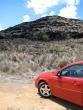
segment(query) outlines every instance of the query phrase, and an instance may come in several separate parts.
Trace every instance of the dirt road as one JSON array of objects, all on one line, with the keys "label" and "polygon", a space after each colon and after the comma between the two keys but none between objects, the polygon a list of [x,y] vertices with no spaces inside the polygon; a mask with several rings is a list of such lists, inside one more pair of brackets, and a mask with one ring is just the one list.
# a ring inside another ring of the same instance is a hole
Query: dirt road
[{"label": "dirt road", "polygon": [[78,106],[62,100],[58,98],[54,98],[56,97],[49,99],[45,99],[41,98],[37,93],[37,89],[34,86],[29,84],[28,86],[28,84],[24,85],[20,84],[22,85],[19,84],[19,85],[14,84],[16,85],[12,84],[1,84],[0,87],[0,110],[83,110],[82,108]]}]

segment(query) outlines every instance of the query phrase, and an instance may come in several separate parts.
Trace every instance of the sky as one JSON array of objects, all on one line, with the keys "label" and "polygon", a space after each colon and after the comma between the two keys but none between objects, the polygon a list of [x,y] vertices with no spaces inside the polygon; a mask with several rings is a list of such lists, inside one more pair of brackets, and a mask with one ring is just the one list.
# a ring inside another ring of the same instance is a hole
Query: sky
[{"label": "sky", "polygon": [[28,22],[33,21],[42,17],[48,16],[57,15],[68,18],[72,18],[79,19],[83,20],[83,0],[0,0],[0,30],[2,30],[13,26],[19,24],[23,22]]}]

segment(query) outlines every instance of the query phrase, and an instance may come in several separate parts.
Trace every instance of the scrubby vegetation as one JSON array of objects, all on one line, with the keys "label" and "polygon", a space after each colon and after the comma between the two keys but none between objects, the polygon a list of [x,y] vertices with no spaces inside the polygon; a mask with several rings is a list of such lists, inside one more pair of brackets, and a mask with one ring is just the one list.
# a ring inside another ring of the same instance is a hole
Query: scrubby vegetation
[{"label": "scrubby vegetation", "polygon": [[69,63],[74,61],[81,60],[83,59],[83,39],[74,40],[74,39],[62,41],[52,41],[48,42],[36,41],[30,41],[26,39],[20,39],[6,40],[2,39],[4,40],[0,40],[0,71],[1,73],[12,74],[21,74],[29,72],[33,72],[49,70],[58,68],[63,66]]},{"label": "scrubby vegetation", "polygon": [[35,76],[42,71],[49,71],[53,69],[59,68],[68,64],[69,63],[80,60],[83,60],[83,20],[73,19],[68,19],[63,17],[57,16],[48,16],[39,19],[35,21],[22,23],[18,25],[11,27],[2,31],[0,31],[0,74],[3,82],[3,79],[6,79],[1,76],[4,76],[3,73],[6,75],[12,76],[12,75],[17,77],[17,75],[22,76],[22,81],[23,79],[23,77],[27,79],[28,79],[32,78],[31,82],[32,81],[34,76]]},{"label": "scrubby vegetation", "polygon": [[0,39],[7,39],[22,38],[26,38],[30,40],[48,41],[51,40],[51,41],[56,40],[54,41],[59,40],[63,40],[72,38],[76,39],[77,38],[83,38],[83,20],[73,19],[68,19],[63,17],[57,16],[46,16],[48,17],[44,17],[34,21],[30,22],[21,23],[21,24],[11,27],[5,30],[0,32]]}]

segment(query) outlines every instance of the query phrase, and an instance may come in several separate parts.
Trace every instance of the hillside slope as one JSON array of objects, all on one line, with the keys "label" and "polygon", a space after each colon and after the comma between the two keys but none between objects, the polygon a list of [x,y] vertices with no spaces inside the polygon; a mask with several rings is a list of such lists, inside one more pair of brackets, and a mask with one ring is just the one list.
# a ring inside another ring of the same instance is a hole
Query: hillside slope
[{"label": "hillside slope", "polygon": [[43,71],[50,71],[52,70],[63,66],[74,61],[81,60],[83,60],[83,21],[72,19],[68,19],[57,16],[54,16],[50,17],[45,17],[35,21],[28,23],[23,23],[7,29],[3,31],[0,32],[0,82],[18,82],[18,80],[23,83],[32,83],[37,75],[41,73]]},{"label": "hillside slope", "polygon": [[5,30],[0,32],[0,36],[1,40],[3,38],[8,38],[6,39],[10,38],[12,39],[15,38],[26,38],[32,40],[44,40],[42,41],[46,40],[44,41],[51,40],[62,40],[72,38],[82,38],[83,36],[83,21],[75,19],[69,19],[58,16],[46,16],[48,17],[44,17],[32,22],[27,22],[17,25],[13,27],[11,27]]}]

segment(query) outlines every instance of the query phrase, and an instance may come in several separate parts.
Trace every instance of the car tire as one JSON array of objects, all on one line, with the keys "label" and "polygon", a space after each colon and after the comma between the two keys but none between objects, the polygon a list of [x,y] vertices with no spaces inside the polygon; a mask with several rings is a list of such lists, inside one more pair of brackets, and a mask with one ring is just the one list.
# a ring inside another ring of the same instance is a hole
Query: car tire
[{"label": "car tire", "polygon": [[41,82],[38,87],[38,91],[39,95],[45,98],[49,98],[51,95],[51,91],[47,83],[43,82]]}]

